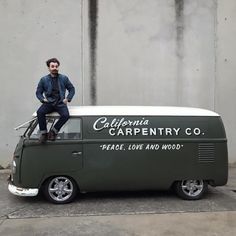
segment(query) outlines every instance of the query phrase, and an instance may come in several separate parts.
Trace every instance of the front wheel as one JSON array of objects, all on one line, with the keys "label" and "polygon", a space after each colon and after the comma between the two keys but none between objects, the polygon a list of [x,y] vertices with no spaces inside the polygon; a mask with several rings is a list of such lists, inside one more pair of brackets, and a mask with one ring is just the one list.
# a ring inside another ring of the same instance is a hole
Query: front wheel
[{"label": "front wheel", "polygon": [[74,180],[68,177],[62,176],[57,176],[48,179],[45,184],[44,187],[43,191],[46,198],[50,201],[57,204],[63,204],[68,203],[72,201],[76,195],[78,190],[77,186]]},{"label": "front wheel", "polygon": [[183,199],[188,200],[197,200],[201,198],[207,190],[208,186],[207,182],[202,180],[183,180],[175,183],[175,188],[177,195]]}]

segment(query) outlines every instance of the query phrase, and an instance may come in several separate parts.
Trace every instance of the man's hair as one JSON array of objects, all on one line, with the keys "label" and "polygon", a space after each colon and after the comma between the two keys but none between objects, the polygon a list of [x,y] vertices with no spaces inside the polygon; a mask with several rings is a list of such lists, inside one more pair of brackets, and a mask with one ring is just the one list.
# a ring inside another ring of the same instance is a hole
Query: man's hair
[{"label": "man's hair", "polygon": [[48,59],[46,62],[46,64],[49,68],[51,62],[59,64],[57,65],[60,66],[60,63],[58,59],[56,58],[50,58],[52,59]]}]

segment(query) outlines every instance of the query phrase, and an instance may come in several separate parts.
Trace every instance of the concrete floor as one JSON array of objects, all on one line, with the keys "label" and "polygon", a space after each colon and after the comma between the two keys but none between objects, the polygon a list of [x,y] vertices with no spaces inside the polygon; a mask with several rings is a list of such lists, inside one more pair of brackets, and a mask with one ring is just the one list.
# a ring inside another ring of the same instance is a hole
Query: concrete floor
[{"label": "concrete floor", "polygon": [[203,200],[195,201],[184,201],[179,199],[171,192],[102,193],[87,194],[77,198],[75,202],[65,205],[54,205],[47,202],[42,197],[32,198],[21,198],[11,195],[7,190],[7,185],[6,181],[7,173],[1,170],[0,179],[0,236],[11,235],[11,236],[20,235],[80,235],[145,235],[205,235],[209,236],[224,235],[236,235],[236,168],[232,166],[229,170],[229,180],[226,186],[214,188],[210,188],[208,193]]}]

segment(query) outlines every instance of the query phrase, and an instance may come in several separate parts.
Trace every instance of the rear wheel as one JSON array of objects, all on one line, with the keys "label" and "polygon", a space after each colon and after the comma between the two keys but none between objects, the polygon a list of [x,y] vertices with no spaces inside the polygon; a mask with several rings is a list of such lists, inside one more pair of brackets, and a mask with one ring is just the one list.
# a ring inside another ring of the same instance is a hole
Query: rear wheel
[{"label": "rear wheel", "polygon": [[62,176],[57,176],[49,179],[45,183],[43,191],[46,198],[50,201],[57,204],[63,204],[68,203],[72,201],[76,195],[78,190],[77,186],[74,180],[68,177]]},{"label": "rear wheel", "polygon": [[177,195],[183,199],[188,200],[197,200],[201,198],[207,190],[208,185],[206,181],[200,180],[184,180],[176,182],[175,187],[175,188]]}]

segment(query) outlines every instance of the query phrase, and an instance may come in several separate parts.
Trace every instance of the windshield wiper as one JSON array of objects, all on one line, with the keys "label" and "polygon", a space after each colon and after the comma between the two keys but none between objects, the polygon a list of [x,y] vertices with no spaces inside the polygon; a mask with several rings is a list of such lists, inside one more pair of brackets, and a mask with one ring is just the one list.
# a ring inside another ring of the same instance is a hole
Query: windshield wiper
[{"label": "windshield wiper", "polygon": [[[32,122],[38,118],[36,117],[35,117],[30,120],[20,125],[13,129],[18,130],[21,128],[22,128],[26,125]],[[27,127],[25,127],[25,128],[26,128]]]}]

